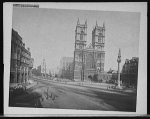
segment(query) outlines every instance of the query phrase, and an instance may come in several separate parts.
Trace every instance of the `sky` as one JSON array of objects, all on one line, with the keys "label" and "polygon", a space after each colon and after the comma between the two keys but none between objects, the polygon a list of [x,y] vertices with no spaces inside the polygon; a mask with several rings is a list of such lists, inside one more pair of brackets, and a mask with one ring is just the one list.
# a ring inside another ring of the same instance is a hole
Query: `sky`
[{"label": "sky", "polygon": [[126,59],[130,59],[133,57],[139,57],[139,45],[140,23],[140,12],[128,12],[110,11],[88,10],[76,10],[41,8],[13,8],[13,12],[12,27],[22,37],[26,47],[30,47],[31,57],[34,58],[34,67],[40,66],[44,58],[46,62],[46,67],[50,69],[53,68],[59,67],[61,57],[73,57],[74,48],[75,44],[75,30],[78,18],[81,24],[84,24],[87,18],[87,47],[92,41],[92,34],[93,26],[95,26],[97,20],[98,26],[102,26],[105,21],[106,32],[105,30],[105,59],[104,70],[107,71],[111,68],[112,69],[117,70],[117,58],[120,47],[121,51],[121,68],[124,63]]}]

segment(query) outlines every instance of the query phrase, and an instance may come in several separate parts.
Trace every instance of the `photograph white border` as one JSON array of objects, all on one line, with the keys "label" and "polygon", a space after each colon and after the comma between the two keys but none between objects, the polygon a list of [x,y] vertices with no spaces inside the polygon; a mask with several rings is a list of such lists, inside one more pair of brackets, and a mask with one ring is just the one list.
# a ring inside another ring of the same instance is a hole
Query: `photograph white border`
[{"label": "photograph white border", "polygon": [[[145,2],[134,2],[126,3],[128,2],[120,3],[115,2],[111,3],[106,3],[102,2],[102,3],[98,2],[94,3],[57,3],[53,2],[47,3],[39,3],[34,2],[30,3],[24,2],[15,2],[13,3],[4,3],[3,6],[3,16],[4,24],[3,22],[4,34],[4,85],[4,115],[9,116],[116,116],[116,115],[120,116],[124,116],[129,115],[129,116],[140,115],[145,115],[147,112],[147,3]],[[26,4],[39,5],[39,8],[45,8],[66,9],[70,9],[91,10],[112,11],[121,11],[136,12],[140,12],[141,14],[140,30],[139,45],[139,59],[138,80],[138,86],[137,99],[137,103],[136,112],[130,112],[110,111],[99,111],[79,110],[59,109],[31,108],[8,107],[9,95],[9,86],[10,66],[10,58],[11,40],[12,20],[12,16],[13,4]]]}]

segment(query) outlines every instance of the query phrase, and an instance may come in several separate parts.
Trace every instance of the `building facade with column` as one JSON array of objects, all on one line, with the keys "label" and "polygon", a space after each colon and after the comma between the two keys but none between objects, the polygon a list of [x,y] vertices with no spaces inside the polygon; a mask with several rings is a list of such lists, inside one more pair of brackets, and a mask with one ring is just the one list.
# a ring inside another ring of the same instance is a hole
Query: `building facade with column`
[{"label": "building facade with column", "polygon": [[105,46],[105,23],[103,23],[103,26],[98,26],[98,24],[96,20],[96,24],[93,28],[92,33],[92,42],[87,48],[87,19],[84,24],[80,24],[79,19],[78,19],[75,32],[75,42],[74,59],[74,69],[73,76],[75,81],[83,81],[87,79],[89,78],[87,77],[92,77],[96,74],[98,74],[99,79],[103,79],[104,75],[104,70],[105,52],[104,48]]},{"label": "building facade with column", "polygon": [[12,28],[12,32],[11,47],[11,51],[10,68],[10,83],[23,83],[28,82],[29,77],[30,73],[31,68],[32,70],[34,59],[30,57],[32,56],[31,55],[30,48],[25,49],[25,42],[24,44],[22,38],[18,33],[18,32],[13,29]]},{"label": "building facade with column", "polygon": [[130,59],[126,59],[122,69],[121,78],[122,83],[128,84],[132,85],[137,86],[138,74],[138,66],[139,58],[137,57],[133,57],[133,58],[129,60]]}]

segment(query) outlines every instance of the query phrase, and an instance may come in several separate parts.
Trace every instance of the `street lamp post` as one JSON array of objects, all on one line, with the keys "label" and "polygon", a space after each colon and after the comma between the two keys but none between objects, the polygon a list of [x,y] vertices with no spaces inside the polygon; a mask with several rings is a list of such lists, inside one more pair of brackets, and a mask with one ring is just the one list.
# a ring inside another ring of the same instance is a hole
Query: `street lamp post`
[{"label": "street lamp post", "polygon": [[118,59],[117,57],[118,67],[118,88],[120,88],[120,71],[119,67],[120,69],[121,56],[121,50],[119,48]]}]

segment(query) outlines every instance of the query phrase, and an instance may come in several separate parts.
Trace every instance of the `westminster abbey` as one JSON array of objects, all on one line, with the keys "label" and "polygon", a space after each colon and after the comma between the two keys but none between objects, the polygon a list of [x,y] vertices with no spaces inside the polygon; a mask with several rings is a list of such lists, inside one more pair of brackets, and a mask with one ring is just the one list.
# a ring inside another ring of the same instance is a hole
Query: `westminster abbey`
[{"label": "westminster abbey", "polygon": [[92,77],[96,74],[98,74],[100,79],[101,78],[103,77],[104,69],[105,53],[104,49],[105,45],[105,23],[103,23],[103,26],[98,26],[97,22],[96,20],[96,24],[93,28],[92,33],[92,41],[91,45],[87,47],[87,19],[84,24],[80,24],[79,19],[78,19],[75,32],[75,42],[74,59],[74,64],[73,73],[73,77],[75,81],[83,81]]}]

